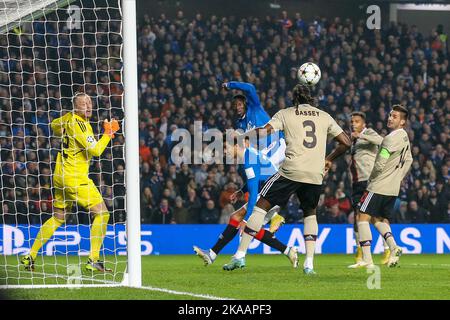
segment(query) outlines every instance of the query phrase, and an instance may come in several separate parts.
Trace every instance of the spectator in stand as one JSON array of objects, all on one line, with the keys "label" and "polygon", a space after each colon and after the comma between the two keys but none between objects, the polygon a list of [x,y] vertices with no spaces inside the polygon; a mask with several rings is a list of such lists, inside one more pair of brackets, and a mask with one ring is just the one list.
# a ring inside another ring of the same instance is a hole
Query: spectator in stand
[{"label": "spectator in stand", "polygon": [[200,222],[204,224],[214,224],[218,223],[220,214],[219,215],[219,211],[215,206],[215,204],[213,200],[207,200],[206,205],[206,207],[201,210],[200,218]]},{"label": "spectator in stand", "polygon": [[146,145],[146,143],[144,139],[140,139],[139,146],[139,154],[142,159],[142,161],[149,163],[151,162],[152,157],[150,148]]},{"label": "spectator in stand", "polygon": [[173,213],[173,218],[172,223],[177,224],[187,224],[196,223],[196,221],[192,219],[188,209],[184,205],[183,200],[179,195],[175,200],[175,207]]},{"label": "spectator in stand", "polygon": [[409,207],[407,213],[407,219],[409,223],[425,223],[427,220],[427,214],[426,210],[419,206],[417,202],[413,200],[409,203]]},{"label": "spectator in stand", "polygon": [[152,218],[153,212],[155,209],[155,203],[151,189],[147,186],[144,190],[143,194],[141,196],[141,206],[140,204],[141,212],[141,223],[150,223]]},{"label": "spectator in stand", "polygon": [[196,193],[195,189],[191,188],[188,188],[186,201],[185,205],[189,211],[189,215],[194,223],[199,223],[200,219],[200,212],[202,205],[200,200]]},{"label": "spectator in stand", "polygon": [[172,223],[173,213],[173,209],[169,206],[169,202],[168,199],[163,198],[161,201],[159,208],[153,211],[151,222],[153,224],[168,224]]}]

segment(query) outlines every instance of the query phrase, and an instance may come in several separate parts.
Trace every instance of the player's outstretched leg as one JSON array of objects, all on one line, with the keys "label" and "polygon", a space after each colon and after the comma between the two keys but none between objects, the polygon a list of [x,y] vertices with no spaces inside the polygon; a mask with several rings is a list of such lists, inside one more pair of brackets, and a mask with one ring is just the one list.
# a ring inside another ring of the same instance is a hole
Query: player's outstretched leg
[{"label": "player's outstretched leg", "polygon": [[390,254],[388,258],[386,263],[388,267],[393,267],[397,266],[401,255],[402,255],[402,249],[398,246],[397,245],[393,236],[392,231],[389,224],[383,221],[381,221],[377,220],[374,224],[375,227],[379,232],[382,236],[388,246],[389,246]]},{"label": "player's outstretched leg", "polygon": [[224,247],[237,235],[239,231],[240,225],[244,218],[246,213],[246,204],[231,215],[231,216],[227,226],[220,236],[215,245],[211,249],[205,250],[202,249],[197,246],[194,246],[194,252],[203,260],[205,267],[213,263],[217,256]]},{"label": "player's outstretched leg", "polygon": [[64,222],[64,212],[60,209],[54,208],[55,215],[46,221],[41,227],[35,239],[29,254],[24,256],[20,259],[20,263],[25,266],[25,270],[30,271],[34,271],[35,267],[35,262],[38,252],[47,241],[52,237],[54,233]]},{"label": "player's outstretched leg", "polygon": [[298,255],[296,247],[289,247],[277,239],[273,233],[265,229],[261,229],[255,236],[256,239],[269,246],[279,251],[285,255],[290,261],[293,267],[296,268],[298,267]]},{"label": "player's outstretched leg", "polygon": [[203,260],[205,266],[207,266],[213,263],[216,257],[216,255],[211,249],[207,250],[204,250],[196,246],[193,246],[193,249],[196,254]]},{"label": "player's outstretched leg", "polygon": [[110,215],[104,203],[102,203],[99,209],[102,211],[95,213],[95,214],[91,229],[91,248],[89,258],[85,266],[85,270],[93,272],[95,271],[104,272],[112,272],[112,270],[107,268],[106,267],[104,262],[100,260],[100,250],[105,236]]},{"label": "player's outstretched leg", "polygon": [[285,219],[278,213],[280,210],[280,206],[276,205],[269,210],[266,215],[264,219],[264,225],[270,222],[270,226],[269,230],[261,229],[255,236],[256,239],[269,246],[279,251],[285,255],[290,261],[294,268],[298,268],[298,256],[296,248],[288,247],[277,239],[274,235],[285,222]]},{"label": "player's outstretched leg", "polygon": [[245,266],[245,257],[250,243],[255,236],[260,231],[262,226],[264,222],[264,218],[268,212],[259,206],[262,200],[260,198],[257,204],[254,208],[253,212],[249,218],[246,226],[242,235],[242,238],[238,249],[231,262],[223,266],[223,269],[229,271],[233,270],[237,268],[241,268]]}]

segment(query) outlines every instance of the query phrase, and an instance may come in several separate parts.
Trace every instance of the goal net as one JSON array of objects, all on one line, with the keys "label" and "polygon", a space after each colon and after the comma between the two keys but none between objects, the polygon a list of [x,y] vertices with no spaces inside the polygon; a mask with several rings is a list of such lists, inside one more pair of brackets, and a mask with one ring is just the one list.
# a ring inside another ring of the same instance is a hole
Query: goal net
[{"label": "goal net", "polygon": [[122,73],[122,14],[119,0],[0,0],[0,180],[1,186],[0,205],[0,286],[5,287],[30,285],[35,286],[60,285],[117,285],[123,281],[127,265],[127,250],[126,235],[124,134],[120,129],[100,156],[92,158],[89,165],[89,177],[101,195],[110,215],[99,259],[113,272],[88,272],[85,268],[91,248],[91,232],[94,216],[75,199],[71,209],[66,210],[65,221],[41,248],[34,260],[34,271],[27,271],[21,261],[29,252],[43,224],[51,218],[56,198],[53,174],[58,153],[64,148],[61,137],[55,134],[50,125],[53,120],[73,111],[73,97],[78,92],[86,93],[92,100],[92,115],[89,120],[95,139],[99,140],[103,133],[103,119],[116,118],[122,126],[124,117]]}]

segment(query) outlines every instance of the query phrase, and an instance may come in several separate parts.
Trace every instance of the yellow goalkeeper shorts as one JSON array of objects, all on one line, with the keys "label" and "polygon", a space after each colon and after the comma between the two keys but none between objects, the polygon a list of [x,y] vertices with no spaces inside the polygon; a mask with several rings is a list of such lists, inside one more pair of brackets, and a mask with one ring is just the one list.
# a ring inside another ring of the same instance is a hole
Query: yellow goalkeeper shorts
[{"label": "yellow goalkeeper shorts", "polygon": [[62,209],[70,210],[74,202],[81,206],[88,209],[98,204],[103,202],[103,198],[92,180],[90,179],[84,184],[74,186],[66,184],[61,183],[55,179],[54,184],[55,191],[54,204],[53,202],[54,207]]}]

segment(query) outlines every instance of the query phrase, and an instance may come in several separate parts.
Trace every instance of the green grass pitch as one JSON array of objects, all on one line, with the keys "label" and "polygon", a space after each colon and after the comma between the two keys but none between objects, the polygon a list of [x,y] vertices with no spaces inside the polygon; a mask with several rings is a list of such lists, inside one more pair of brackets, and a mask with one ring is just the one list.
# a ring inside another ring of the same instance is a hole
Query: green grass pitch
[{"label": "green grass pitch", "polygon": [[[353,263],[353,257],[349,255],[316,255],[315,264],[317,275],[313,276],[304,275],[301,268],[304,256],[300,256],[300,269],[293,269],[286,257],[279,255],[248,255],[247,260],[247,268],[228,272],[221,270],[223,264],[229,261],[230,256],[219,256],[213,265],[204,268],[201,260],[195,254],[172,256],[142,256],[142,286],[165,289],[186,293],[178,294],[167,292],[120,287],[116,288],[92,288],[70,289],[65,288],[37,289],[7,289],[0,292],[13,299],[156,299],[164,300],[185,299],[204,299],[208,296],[236,299],[300,299],[304,300],[323,299],[450,299],[450,255],[402,255],[399,267],[390,269],[381,265],[379,277],[362,269],[347,269],[347,265]],[[7,278],[8,284],[43,284],[41,273],[47,274],[46,284],[55,283],[64,284],[68,281],[67,264],[75,265],[80,261],[84,262],[87,258],[69,257],[45,257],[45,268],[41,267],[42,258],[38,259],[35,273],[32,281],[30,273],[16,267],[17,257],[5,257],[0,266],[0,285],[5,283]],[[126,262],[125,257],[117,257],[116,275],[88,275],[83,272],[84,283],[98,283],[95,281],[121,281]],[[376,277],[380,280],[380,289],[369,289],[367,283],[376,284]],[[374,256],[375,263],[379,262],[380,256]],[[7,275],[5,276],[5,262],[7,266]],[[52,277],[53,273],[60,277]],[[116,259],[109,256],[109,260]]]}]

